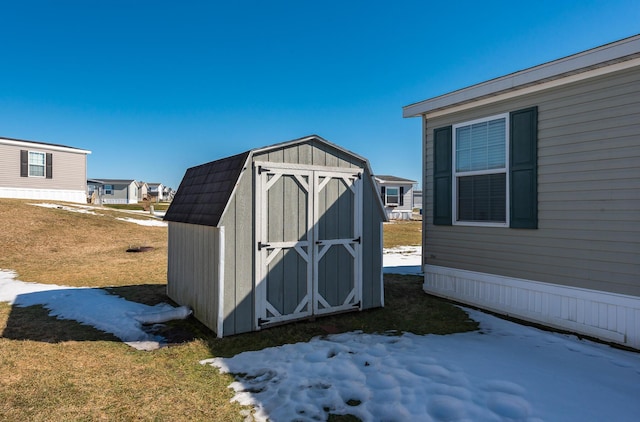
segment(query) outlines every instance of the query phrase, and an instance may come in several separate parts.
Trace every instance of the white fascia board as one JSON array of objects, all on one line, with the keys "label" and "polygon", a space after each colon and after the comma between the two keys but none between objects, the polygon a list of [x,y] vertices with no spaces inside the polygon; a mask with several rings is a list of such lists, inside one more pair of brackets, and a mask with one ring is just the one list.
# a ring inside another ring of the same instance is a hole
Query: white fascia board
[{"label": "white fascia board", "polygon": [[10,145],[22,147],[30,149],[39,148],[57,151],[85,154],[91,154],[91,151],[69,147],[47,144],[48,143],[31,142],[0,138],[0,144]]},{"label": "white fascia board", "polygon": [[514,90],[536,84],[541,84],[547,81],[563,78],[593,69],[611,66],[626,60],[633,61],[640,53],[640,34],[632,37],[566,57],[494,79],[420,102],[403,107],[403,117],[416,117],[444,107],[449,107],[479,98],[495,95],[510,90]]}]

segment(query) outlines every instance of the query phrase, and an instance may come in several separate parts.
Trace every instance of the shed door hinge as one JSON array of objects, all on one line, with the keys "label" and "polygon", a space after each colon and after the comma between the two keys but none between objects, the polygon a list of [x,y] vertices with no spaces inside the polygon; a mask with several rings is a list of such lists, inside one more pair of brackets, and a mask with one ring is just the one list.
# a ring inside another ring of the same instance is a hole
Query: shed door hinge
[{"label": "shed door hinge", "polygon": [[258,166],[258,174],[262,174],[262,172],[269,172],[270,170],[261,166]]},{"label": "shed door hinge", "polygon": [[267,319],[259,318],[258,321],[258,325],[260,325],[260,326],[265,324],[269,322],[269,319]]},{"label": "shed door hinge", "polygon": [[359,238],[353,239],[354,244],[355,243],[361,244],[361,236],[357,237]]},{"label": "shed door hinge", "polygon": [[271,246],[270,244],[266,243],[258,242],[258,250],[261,250],[263,248],[267,248]]}]

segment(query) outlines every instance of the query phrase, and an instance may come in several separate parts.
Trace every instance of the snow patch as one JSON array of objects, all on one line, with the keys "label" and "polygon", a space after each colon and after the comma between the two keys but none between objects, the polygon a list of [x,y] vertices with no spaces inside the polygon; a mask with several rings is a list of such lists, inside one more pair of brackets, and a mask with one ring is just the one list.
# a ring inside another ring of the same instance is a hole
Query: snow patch
[{"label": "snow patch", "polygon": [[21,307],[40,305],[49,310],[49,315],[60,319],[73,320],[83,324],[90,325],[102,331],[113,334],[124,342],[140,350],[154,350],[164,345],[164,339],[145,330],[143,325],[164,322],[171,320],[188,318],[192,311],[184,306],[176,308],[166,303],[151,306],[129,301],[99,288],[83,288],[24,282],[15,279],[15,272],[0,269],[0,300]]}]

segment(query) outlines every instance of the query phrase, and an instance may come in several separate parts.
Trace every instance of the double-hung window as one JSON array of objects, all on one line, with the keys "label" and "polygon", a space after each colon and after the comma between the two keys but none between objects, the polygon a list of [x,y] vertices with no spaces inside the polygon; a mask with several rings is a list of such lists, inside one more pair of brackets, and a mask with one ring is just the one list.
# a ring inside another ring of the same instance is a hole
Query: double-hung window
[{"label": "double-hung window", "polygon": [[507,174],[509,166],[508,160],[509,114],[502,114],[459,124],[453,126],[453,186],[452,205],[455,224],[502,226],[508,226],[508,215],[509,191]]},{"label": "double-hung window", "polygon": [[45,153],[29,151],[28,156],[28,173],[29,177],[45,177],[45,167],[46,163],[45,158],[46,157]]},{"label": "double-hung window", "polygon": [[399,203],[399,188],[397,187],[387,187],[386,190],[386,197],[385,204],[388,205],[398,205]]},{"label": "double-hung window", "polygon": [[104,186],[104,194],[107,195],[112,195],[113,193],[113,185],[107,184],[105,185]]},{"label": "double-hung window", "polygon": [[538,108],[535,106],[485,118],[433,129],[433,206],[433,225],[476,225],[525,229],[538,229],[537,196],[537,132]]}]

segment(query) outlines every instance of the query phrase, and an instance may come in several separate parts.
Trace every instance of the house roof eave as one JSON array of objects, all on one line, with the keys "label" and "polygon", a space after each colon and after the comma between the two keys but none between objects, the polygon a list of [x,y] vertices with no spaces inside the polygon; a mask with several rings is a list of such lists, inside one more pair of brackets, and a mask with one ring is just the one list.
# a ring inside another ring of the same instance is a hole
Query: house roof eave
[{"label": "house roof eave", "polygon": [[457,106],[538,85],[567,78],[571,76],[629,61],[640,59],[640,34],[569,56],[529,68],[422,101],[403,107],[403,117],[414,117],[451,108]]}]

